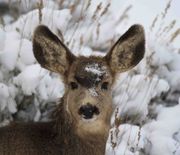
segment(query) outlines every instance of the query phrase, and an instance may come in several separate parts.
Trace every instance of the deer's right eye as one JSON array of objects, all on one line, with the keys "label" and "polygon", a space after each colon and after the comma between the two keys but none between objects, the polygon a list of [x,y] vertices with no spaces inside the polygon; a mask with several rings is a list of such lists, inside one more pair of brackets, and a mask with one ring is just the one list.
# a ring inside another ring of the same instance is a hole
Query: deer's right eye
[{"label": "deer's right eye", "polygon": [[71,89],[73,90],[78,88],[78,84],[75,82],[71,82],[70,85]]},{"label": "deer's right eye", "polygon": [[104,90],[108,90],[108,82],[103,82],[102,86],[101,84],[101,89]]}]

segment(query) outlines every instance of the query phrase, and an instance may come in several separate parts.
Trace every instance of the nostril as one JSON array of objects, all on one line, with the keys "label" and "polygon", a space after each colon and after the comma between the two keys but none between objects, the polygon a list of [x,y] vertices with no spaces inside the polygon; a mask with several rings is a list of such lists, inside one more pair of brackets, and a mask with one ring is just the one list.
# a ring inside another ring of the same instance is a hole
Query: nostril
[{"label": "nostril", "polygon": [[86,119],[91,119],[95,113],[97,116],[99,113],[99,109],[95,106],[88,104],[86,105],[81,106],[78,113],[81,115]]}]

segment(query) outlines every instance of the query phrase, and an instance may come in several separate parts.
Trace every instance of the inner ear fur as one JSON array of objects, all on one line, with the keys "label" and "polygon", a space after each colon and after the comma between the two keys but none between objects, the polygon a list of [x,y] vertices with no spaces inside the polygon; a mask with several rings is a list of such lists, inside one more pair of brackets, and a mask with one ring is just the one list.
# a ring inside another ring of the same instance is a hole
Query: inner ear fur
[{"label": "inner ear fur", "polygon": [[36,59],[42,67],[47,69],[51,71],[63,74],[68,70],[70,64],[74,61],[75,57],[63,43],[59,40],[57,36],[50,31],[49,28],[43,25],[40,25],[35,29],[33,39],[33,49],[34,55]]},{"label": "inner ear fur", "polygon": [[113,72],[123,72],[128,70],[132,68],[138,64],[144,56],[145,50],[145,36],[143,27],[140,25],[133,25],[128,29],[126,33],[124,33],[114,45],[109,52],[105,57],[106,60],[109,64]]}]

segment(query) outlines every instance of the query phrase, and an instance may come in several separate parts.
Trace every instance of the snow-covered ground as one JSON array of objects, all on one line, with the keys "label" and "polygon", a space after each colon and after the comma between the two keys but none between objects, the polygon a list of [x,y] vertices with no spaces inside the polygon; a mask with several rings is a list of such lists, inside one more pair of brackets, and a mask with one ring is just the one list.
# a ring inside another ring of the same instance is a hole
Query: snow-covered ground
[{"label": "snow-covered ground", "polygon": [[[0,0],[0,126],[8,124],[11,120],[36,121],[46,121],[50,112],[55,106],[58,99],[63,96],[64,88],[63,84],[57,75],[42,68],[37,64],[32,51],[32,35],[35,28],[38,24],[45,24],[65,42],[74,54],[87,56],[99,52],[104,55],[123,32],[124,33],[132,24],[137,23],[144,25],[146,34],[146,55],[142,62],[134,69],[119,76],[113,91],[113,97],[115,109],[112,119],[112,126],[107,144],[107,155],[180,155],[180,120],[179,116],[180,112],[180,50],[179,39],[180,27],[180,13],[178,5],[180,2],[176,0],[169,1],[165,0],[150,1],[140,0],[138,1],[106,0],[87,1],[65,0],[43,0],[43,5],[38,1],[34,0],[30,1],[25,1],[11,0],[10,3],[5,0]],[[115,123],[115,119],[120,119],[121,123],[120,127]]]}]

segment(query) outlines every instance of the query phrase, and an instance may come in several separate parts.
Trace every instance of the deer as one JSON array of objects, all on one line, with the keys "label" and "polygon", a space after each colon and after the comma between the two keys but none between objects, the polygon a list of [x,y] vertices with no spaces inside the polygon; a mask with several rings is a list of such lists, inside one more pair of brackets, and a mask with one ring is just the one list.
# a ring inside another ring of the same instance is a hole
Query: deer
[{"label": "deer", "polygon": [[33,53],[38,63],[44,68],[48,70],[60,74],[65,86],[65,91],[64,95],[60,100],[53,114],[53,119],[48,122],[27,122],[25,123],[15,122],[0,128],[0,155],[105,155],[106,144],[111,126],[111,117],[113,113],[113,106],[112,89],[118,75],[133,68],[143,59],[145,51],[145,36],[143,26],[136,24],[130,27],[117,41],[110,49],[105,56],[75,56],[63,42],[45,25],[40,25],[35,29],[32,41],[33,43]]}]

